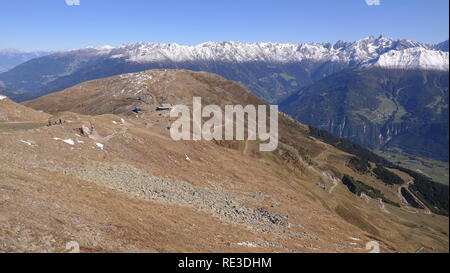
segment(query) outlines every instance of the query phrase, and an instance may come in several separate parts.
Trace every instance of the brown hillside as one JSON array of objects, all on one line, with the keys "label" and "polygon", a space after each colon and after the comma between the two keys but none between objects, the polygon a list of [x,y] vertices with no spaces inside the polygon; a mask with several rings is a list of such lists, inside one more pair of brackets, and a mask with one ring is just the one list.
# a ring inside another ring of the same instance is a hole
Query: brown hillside
[{"label": "brown hillside", "polygon": [[[347,164],[350,155],[310,137],[306,127],[280,114],[280,144],[275,152],[258,152],[258,143],[250,141],[221,142],[195,141],[172,141],[167,128],[171,121],[165,113],[154,110],[160,103],[191,104],[193,96],[201,96],[205,104],[261,104],[259,100],[239,85],[215,75],[200,72],[155,70],[90,81],[24,104],[54,114],[52,118],[67,121],[61,125],[14,131],[0,131],[0,199],[0,251],[37,252],[64,252],[67,241],[78,241],[82,252],[181,252],[366,252],[365,246],[368,241],[379,241],[382,252],[413,252],[423,246],[428,252],[448,252],[448,218],[415,210],[400,201],[397,186],[386,186],[372,176],[355,173]],[[342,174],[348,174],[382,191],[386,197],[402,205],[397,207],[351,194],[340,181]],[[95,131],[90,137],[82,136],[78,129],[91,123],[95,125]],[[138,115],[131,111],[136,107],[143,109]]]},{"label": "brown hillside", "polygon": [[[40,112],[16,103],[7,98],[2,98],[4,99],[0,99],[0,123],[5,122],[14,122],[35,121],[39,122],[46,121],[51,116],[46,113]],[[1,94],[0,97],[4,97]]]}]

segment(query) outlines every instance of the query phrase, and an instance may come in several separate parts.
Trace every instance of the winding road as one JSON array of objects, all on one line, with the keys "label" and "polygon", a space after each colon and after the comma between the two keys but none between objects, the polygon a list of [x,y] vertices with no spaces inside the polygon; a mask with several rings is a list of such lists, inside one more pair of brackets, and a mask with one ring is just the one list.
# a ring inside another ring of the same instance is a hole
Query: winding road
[{"label": "winding road", "polygon": [[[398,189],[398,193],[399,197],[402,202],[411,206],[403,195],[402,193],[402,189],[404,189],[410,193],[417,203],[421,205],[424,209],[424,213],[427,214],[431,214],[431,212],[429,208],[420,200],[413,194],[408,189],[409,186],[414,183],[414,180],[410,180],[409,182],[404,185],[400,186]],[[415,211],[418,212],[417,208]]]}]

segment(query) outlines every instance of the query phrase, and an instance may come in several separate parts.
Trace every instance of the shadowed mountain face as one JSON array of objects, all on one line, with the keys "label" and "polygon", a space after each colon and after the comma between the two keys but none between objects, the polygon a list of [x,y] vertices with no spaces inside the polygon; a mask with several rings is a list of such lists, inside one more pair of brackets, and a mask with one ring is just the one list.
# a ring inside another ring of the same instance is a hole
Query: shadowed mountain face
[{"label": "shadowed mountain face", "polygon": [[[105,59],[101,57],[96,57],[85,62],[76,62],[80,66],[76,71],[55,75],[56,71],[65,71],[67,66],[73,61],[69,55],[67,60],[55,59],[54,68],[55,72],[49,71],[50,77],[36,76],[35,65],[31,63],[17,68],[0,76],[0,80],[6,82],[10,88],[14,88],[18,90],[27,90],[18,101],[22,101],[32,99],[47,94],[64,89],[81,82],[126,73],[144,71],[150,69],[187,69],[195,71],[205,71],[217,74],[243,84],[260,98],[268,102],[274,103],[288,96],[300,88],[311,84],[320,79],[343,69],[347,65],[335,62],[324,63],[312,61],[295,62],[291,63],[249,62],[238,63],[234,62],[205,62],[201,61],[167,62],[135,63],[120,59]],[[39,62],[48,62],[47,58],[34,60],[37,66]],[[17,76],[25,77],[24,81],[16,82]],[[43,64],[46,70],[54,65]]]},{"label": "shadowed mountain face", "polygon": [[0,73],[7,71],[12,68],[20,64],[28,61],[32,59],[51,54],[51,52],[38,51],[34,52],[23,52],[18,50],[12,49],[0,49]]},{"label": "shadowed mountain face", "polygon": [[434,46],[434,49],[446,52],[449,52],[449,40],[447,40],[445,41],[440,43]]},{"label": "shadowed mountain face", "polygon": [[343,137],[372,149],[378,149],[385,150],[395,148],[399,148],[407,153],[441,160],[448,161],[448,114],[449,78],[447,72],[431,71],[411,71],[373,69],[369,70],[349,70],[336,74],[303,89],[285,100],[281,105],[282,110],[302,122],[328,131],[337,136]]},{"label": "shadowed mountain face", "polygon": [[7,88],[0,86],[0,95],[4,95],[11,99],[11,100],[16,101],[20,101],[24,98],[25,92],[21,91],[17,91],[11,90]]},{"label": "shadowed mountain face", "polygon": [[1,74],[0,86],[2,86],[11,90],[17,90],[22,91],[19,101],[25,100],[31,96],[30,91],[32,90],[37,92],[37,89],[58,78],[63,77],[87,66],[92,65],[105,59],[105,56],[101,54],[96,50],[85,49],[80,51],[73,51],[69,54],[62,52],[39,58],[36,58],[16,67],[9,71]]}]

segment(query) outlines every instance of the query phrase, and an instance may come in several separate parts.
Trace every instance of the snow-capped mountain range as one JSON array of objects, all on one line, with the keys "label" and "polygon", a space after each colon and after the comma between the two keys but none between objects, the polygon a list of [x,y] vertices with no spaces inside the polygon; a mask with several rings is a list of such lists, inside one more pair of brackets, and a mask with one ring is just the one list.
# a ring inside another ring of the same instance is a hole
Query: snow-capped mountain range
[{"label": "snow-capped mountain range", "polygon": [[33,59],[15,67],[4,73],[0,73],[0,87],[22,92],[18,100],[30,99],[67,88],[81,82],[127,73],[155,69],[184,69],[214,73],[242,84],[260,98],[270,103],[277,103],[305,87],[348,68],[364,68],[378,67],[411,70],[449,71],[448,41],[435,45],[426,44],[404,39],[392,39],[381,36],[377,37],[372,36],[353,42],[320,43],[310,44],[274,43],[262,42],[256,43],[226,42],[208,42],[192,46],[187,45],[155,43],[138,43],[121,45],[114,47],[110,46],[94,47],[59,52],[46,56]]},{"label": "snow-capped mountain range", "polygon": [[430,45],[403,39],[397,40],[381,36],[377,37],[371,36],[354,42],[320,43],[313,44],[271,43],[261,42],[257,43],[223,42],[208,42],[193,46],[181,45],[174,43],[169,44],[157,43],[141,43],[121,45],[116,47],[107,46],[101,47],[89,47],[81,51],[90,51],[99,55],[105,55],[113,59],[117,58],[136,63],[167,62],[214,61],[239,63],[246,62],[277,62],[284,63],[310,61],[321,62],[338,62],[353,66],[374,66],[405,69],[421,69],[448,70],[449,63],[448,42],[447,43],[447,51],[441,51],[439,45]]}]

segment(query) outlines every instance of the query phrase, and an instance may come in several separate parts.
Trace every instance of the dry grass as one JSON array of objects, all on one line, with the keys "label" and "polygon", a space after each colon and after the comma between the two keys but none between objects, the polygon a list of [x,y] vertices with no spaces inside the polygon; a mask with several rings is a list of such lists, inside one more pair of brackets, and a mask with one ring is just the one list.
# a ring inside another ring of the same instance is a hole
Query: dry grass
[{"label": "dry grass", "polygon": [[[259,100],[240,86],[215,75],[185,71],[145,71],[154,78],[140,87],[132,86],[133,76],[120,76],[83,83],[67,90],[25,103],[35,108],[57,114],[57,118],[74,121],[62,126],[43,127],[35,130],[0,133],[1,198],[0,221],[0,251],[65,251],[64,246],[68,240],[80,241],[83,251],[93,252],[112,251],[124,252],[128,251],[261,252],[353,252],[364,251],[364,244],[375,237],[383,243],[383,251],[411,252],[423,245],[431,252],[448,252],[448,217],[407,212],[404,208],[386,207],[390,213],[383,212],[372,202],[367,202],[352,194],[341,184],[331,193],[316,186],[315,182],[322,181],[329,190],[333,183],[324,172],[337,176],[347,173],[382,190],[386,195],[395,193],[395,189],[382,186],[374,177],[360,176],[345,165],[349,155],[309,137],[305,126],[280,115],[280,134],[283,141],[278,152],[260,153],[256,142],[240,142],[172,141],[166,128],[170,120],[153,110],[160,103],[190,103],[193,95],[204,97],[207,104],[260,104]],[[127,164],[154,176],[187,182],[195,186],[218,191],[222,188],[244,198],[247,206],[266,209],[271,212],[288,216],[289,227],[284,228],[286,235],[255,231],[243,225],[226,222],[195,207],[150,201],[89,182],[64,172],[64,166],[81,168],[94,162]],[[105,150],[100,150],[92,139],[76,137],[76,129],[85,122],[93,122],[99,135],[106,136],[119,132],[126,126],[126,132],[104,142]],[[148,102],[139,116],[129,114],[140,88],[142,95]],[[255,241],[259,238],[270,243],[254,248],[239,246],[239,242]],[[54,137],[84,141],[73,146],[61,141],[54,141]],[[292,161],[283,156],[283,151],[291,151]],[[20,139],[34,142],[34,147],[21,143]],[[356,246],[352,244],[351,236],[361,239]],[[125,126],[112,123],[125,118]],[[306,153],[313,162],[307,162],[301,153]],[[247,196],[263,196],[256,199]]]}]

